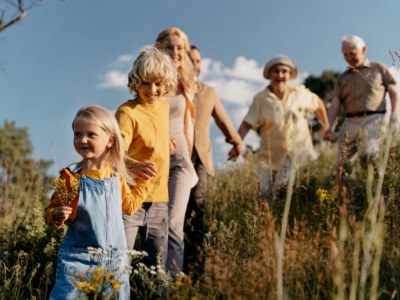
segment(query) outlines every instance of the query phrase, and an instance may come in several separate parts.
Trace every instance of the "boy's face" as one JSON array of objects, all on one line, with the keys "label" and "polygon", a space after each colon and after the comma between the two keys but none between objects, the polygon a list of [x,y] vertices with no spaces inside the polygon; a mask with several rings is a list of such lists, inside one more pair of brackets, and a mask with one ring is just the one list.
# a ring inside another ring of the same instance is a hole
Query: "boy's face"
[{"label": "boy's face", "polygon": [[138,98],[141,104],[146,105],[152,105],[162,96],[164,91],[163,86],[163,84],[161,80],[157,78],[145,78],[140,84],[137,88],[137,92]]}]

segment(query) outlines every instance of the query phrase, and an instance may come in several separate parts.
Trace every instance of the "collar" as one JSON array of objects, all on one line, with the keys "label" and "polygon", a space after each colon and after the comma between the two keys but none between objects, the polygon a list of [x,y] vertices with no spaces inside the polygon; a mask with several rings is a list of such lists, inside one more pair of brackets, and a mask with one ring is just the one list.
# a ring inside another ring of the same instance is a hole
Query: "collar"
[{"label": "collar", "polygon": [[[278,98],[272,91],[268,85],[264,90],[266,94],[277,100],[282,100]],[[295,87],[288,83],[286,93],[286,95],[290,93]]]},{"label": "collar", "polygon": [[351,73],[352,71],[356,71],[361,69],[364,68],[371,68],[371,62],[367,59],[365,59],[363,63],[359,66],[355,68],[354,68],[350,66],[348,66],[346,71],[347,73]]}]

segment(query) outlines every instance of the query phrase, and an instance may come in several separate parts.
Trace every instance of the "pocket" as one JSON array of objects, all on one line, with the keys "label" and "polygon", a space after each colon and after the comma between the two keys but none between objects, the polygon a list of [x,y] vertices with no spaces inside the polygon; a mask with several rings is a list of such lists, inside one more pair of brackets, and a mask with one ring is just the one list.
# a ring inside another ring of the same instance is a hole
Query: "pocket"
[{"label": "pocket", "polygon": [[165,224],[166,227],[168,223],[168,203],[166,202],[154,202],[151,207],[148,218],[153,224]]},{"label": "pocket", "polygon": [[62,269],[64,274],[69,277],[78,277],[81,272],[84,275],[86,275],[89,269],[93,264],[91,257],[86,248],[80,248],[74,247],[72,248],[62,249],[59,254],[60,258],[60,262],[63,264]]}]

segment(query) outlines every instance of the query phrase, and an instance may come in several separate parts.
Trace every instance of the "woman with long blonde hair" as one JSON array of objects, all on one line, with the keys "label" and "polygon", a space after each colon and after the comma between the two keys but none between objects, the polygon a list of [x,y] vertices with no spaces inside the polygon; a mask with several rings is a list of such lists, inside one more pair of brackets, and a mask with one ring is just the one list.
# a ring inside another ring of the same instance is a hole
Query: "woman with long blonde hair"
[{"label": "woman with long blonde hair", "polygon": [[174,63],[177,70],[179,83],[175,95],[167,98],[170,106],[169,122],[171,145],[170,166],[168,186],[169,202],[168,206],[169,212],[169,223],[168,246],[166,267],[174,274],[182,272],[184,253],[184,224],[186,209],[188,204],[191,188],[197,183],[198,179],[191,160],[191,156],[193,148],[194,126],[195,111],[192,101],[196,86],[196,79],[192,63],[189,56],[190,46],[189,40],[186,34],[180,28],[172,27],[166,29],[159,34],[156,40],[156,47],[170,56]]}]

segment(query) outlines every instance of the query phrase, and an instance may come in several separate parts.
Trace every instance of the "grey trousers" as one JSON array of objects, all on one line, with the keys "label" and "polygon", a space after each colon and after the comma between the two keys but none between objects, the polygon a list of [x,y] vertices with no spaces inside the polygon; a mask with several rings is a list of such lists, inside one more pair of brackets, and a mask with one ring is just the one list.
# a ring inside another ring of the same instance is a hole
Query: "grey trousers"
[{"label": "grey trousers", "polygon": [[170,155],[170,169],[168,186],[169,200],[168,204],[169,218],[169,222],[168,226],[169,230],[168,239],[168,249],[166,267],[173,275],[182,272],[184,257],[184,226],[185,216],[191,189],[197,182],[197,177],[192,164],[189,158],[178,153]]},{"label": "grey trousers", "polygon": [[124,228],[127,241],[128,250],[133,250],[138,230],[140,233],[142,250],[146,251],[148,255],[145,259],[146,264],[150,266],[153,265],[157,265],[157,256],[161,251],[161,264],[164,265],[166,261],[167,253],[168,225],[168,209],[167,202],[145,202],[139,210],[132,215],[123,214]]}]

